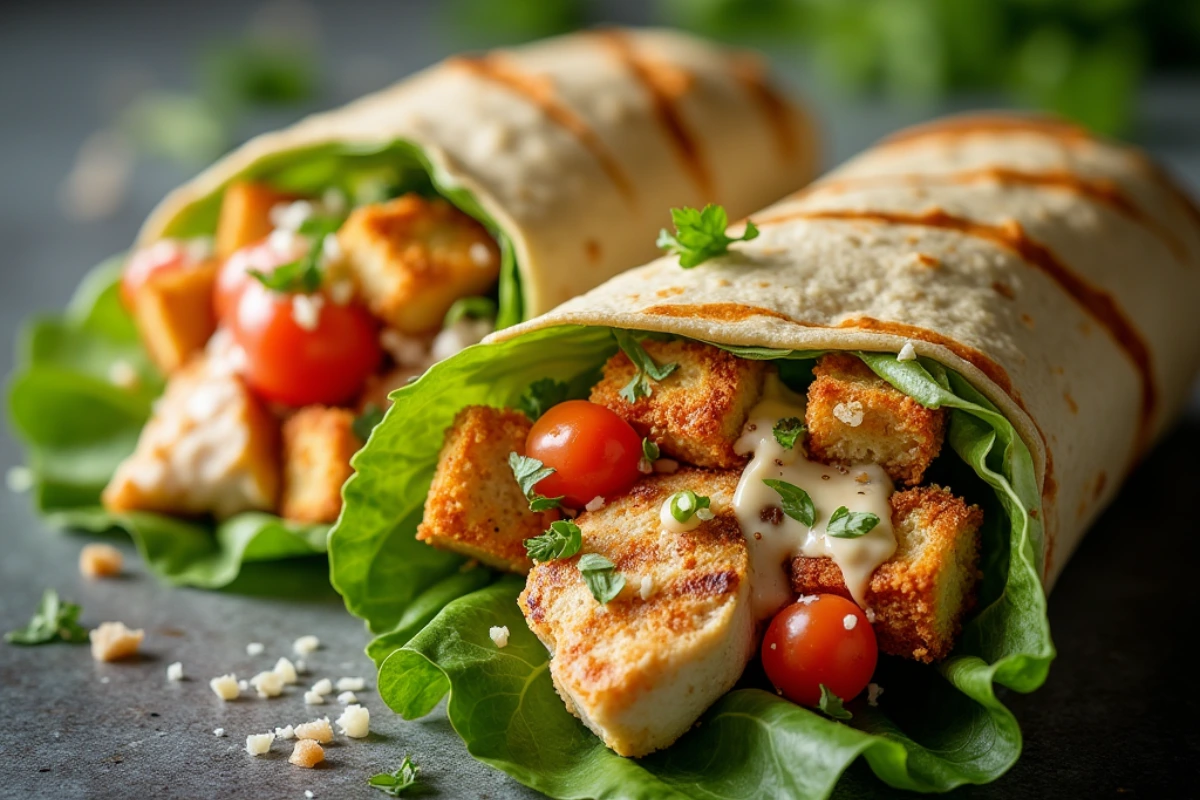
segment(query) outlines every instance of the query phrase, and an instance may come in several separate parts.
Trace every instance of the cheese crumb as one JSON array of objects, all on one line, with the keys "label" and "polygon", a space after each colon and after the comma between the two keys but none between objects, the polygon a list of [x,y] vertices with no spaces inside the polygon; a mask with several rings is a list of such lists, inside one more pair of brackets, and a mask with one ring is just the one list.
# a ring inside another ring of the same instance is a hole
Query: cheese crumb
[{"label": "cheese crumb", "polygon": [[275,738],[275,733],[266,733],[262,734],[254,734],[246,736],[246,744],[245,748],[248,753],[253,756],[257,756],[265,754],[269,751]]},{"label": "cheese crumb", "polygon": [[259,673],[250,679],[250,683],[255,689],[259,697],[266,698],[279,696],[283,691],[284,683],[282,679],[276,672],[270,671],[264,671]]},{"label": "cheese crumb", "polygon": [[597,496],[585,505],[585,511],[594,512],[603,509],[605,506],[605,499],[601,496]]},{"label": "cheese crumb", "polygon": [[696,510],[695,516],[702,521],[711,521],[715,516],[711,508],[701,508]]},{"label": "cheese crumb", "polygon": [[217,728],[213,730],[213,735],[218,738],[225,737],[226,733],[224,728]]},{"label": "cheese crumb", "polygon": [[817,595],[803,595],[798,597],[796,601],[797,603],[806,604],[810,604],[817,601],[819,596]]},{"label": "cheese crumb", "polygon": [[296,743],[289,759],[289,763],[305,768],[313,768],[324,759],[324,749],[314,741],[308,740],[301,740]]},{"label": "cheese crumb", "polygon": [[639,591],[639,595],[643,601],[649,600],[654,594],[656,589],[654,580],[652,576],[643,576],[640,581]]},{"label": "cheese crumb", "polygon": [[341,732],[351,738],[365,738],[369,733],[370,714],[368,709],[360,705],[349,705],[336,722]]},{"label": "cheese crumb", "polygon": [[342,705],[348,705],[357,703],[358,701],[357,697],[353,691],[345,691],[337,696],[338,703]]},{"label": "cheese crumb", "polygon": [[285,657],[281,657],[276,664],[273,671],[281,680],[285,684],[290,685],[298,683],[298,674],[295,666],[290,660]]},{"label": "cheese crumb", "polygon": [[317,705],[324,704],[325,701],[322,695],[313,691],[307,691],[304,695],[304,702],[308,705]]},{"label": "cheese crumb", "polygon": [[303,659],[297,659],[294,666],[298,674],[303,674],[307,672],[307,662]]},{"label": "cheese crumb", "polygon": [[293,726],[289,725],[281,728],[275,728],[275,734],[276,738],[282,741],[291,740],[295,738],[295,734]]},{"label": "cheese crumb", "polygon": [[333,690],[333,684],[328,678],[320,680],[311,687],[311,691],[319,695],[325,695],[331,693]]},{"label": "cheese crumb", "polygon": [[916,359],[917,355],[911,342],[906,342],[897,355],[897,361],[912,361]]},{"label": "cheese crumb", "polygon": [[497,648],[503,648],[507,646],[509,640],[510,632],[507,626],[492,626],[489,630],[489,636]]},{"label": "cheese crumb", "polygon": [[662,474],[673,474],[679,470],[679,462],[673,459],[667,458],[660,458],[654,462],[653,467],[654,472]]},{"label": "cheese crumb", "polygon": [[182,662],[174,662],[167,667],[167,677],[169,681],[181,681],[184,676]]},{"label": "cheese crumb", "polygon": [[293,319],[299,327],[307,331],[315,331],[319,325],[321,312],[324,302],[323,296],[317,295],[310,295],[298,293],[292,295],[292,315]]},{"label": "cheese crumb", "polygon": [[846,614],[843,619],[843,625],[846,630],[852,630],[856,627],[858,619],[857,615],[853,614]]},{"label": "cheese crumb", "polygon": [[336,687],[338,691],[362,691],[365,687],[365,680],[360,677],[343,677],[337,680]]},{"label": "cheese crumb", "polygon": [[306,790],[305,792],[305,796],[308,800],[312,800],[313,797],[314,799],[314,793],[310,790]]},{"label": "cheese crumb", "polygon": [[298,638],[293,645],[294,652],[300,655],[308,655],[317,650],[320,646],[320,640],[315,636],[309,635]]},{"label": "cheese crumb", "polygon": [[261,655],[265,651],[265,647],[262,643],[256,642],[252,642],[246,645],[246,651],[248,655],[253,656]]},{"label": "cheese crumb", "polygon": [[637,464],[637,470],[643,474],[651,474],[654,470],[654,464],[648,458],[642,457]]},{"label": "cheese crumb", "polygon": [[[355,285],[347,280],[341,280],[333,282],[329,287],[328,293],[331,300],[338,305],[346,305],[353,299],[355,291]],[[327,243],[337,241],[332,237],[327,237],[325,241]]]},{"label": "cheese crumb", "polygon": [[874,624],[877,619],[876,614],[872,608],[866,608],[865,611],[865,615],[867,619],[870,624]]},{"label": "cheese crumb", "polygon": [[243,679],[238,681],[238,686],[241,692],[247,691],[251,688],[248,680]]},{"label": "cheese crumb", "polygon": [[145,635],[143,629],[131,630],[121,622],[105,622],[89,633],[93,658],[97,661],[108,662],[124,659],[136,655]]},{"label": "cheese crumb", "polygon": [[491,250],[484,244],[480,242],[476,242],[471,244],[468,250],[468,254],[473,264],[478,267],[483,268],[489,267],[493,262]]},{"label": "cheese crumb", "polygon": [[225,701],[235,700],[239,695],[239,684],[234,674],[228,674],[214,678],[210,680],[210,686],[216,695]]},{"label": "cheese crumb", "polygon": [[878,699],[884,692],[883,688],[877,684],[873,683],[868,683],[868,696],[867,701],[869,706],[874,707],[878,706]]},{"label": "cheese crumb", "polygon": [[770,649],[774,651],[775,650],[777,649],[777,643],[773,642],[770,645]]},{"label": "cheese crumb", "polygon": [[835,405],[832,411],[833,415],[840,421],[850,427],[857,427],[862,424],[864,416],[863,407],[860,401],[855,400],[845,403],[839,403]]},{"label": "cheese crumb", "polygon": [[128,360],[120,359],[111,364],[108,371],[108,378],[111,383],[119,388],[126,389],[134,389],[139,383],[139,376],[135,367]]},{"label": "cheese crumb", "polygon": [[307,739],[322,743],[327,743],[331,741],[333,737],[332,729],[328,717],[324,717],[294,727],[294,734],[299,739]]},{"label": "cheese crumb", "polygon": [[101,578],[115,576],[121,572],[123,561],[123,557],[121,551],[109,544],[93,543],[83,547],[80,553],[79,567],[82,575],[89,578]]}]

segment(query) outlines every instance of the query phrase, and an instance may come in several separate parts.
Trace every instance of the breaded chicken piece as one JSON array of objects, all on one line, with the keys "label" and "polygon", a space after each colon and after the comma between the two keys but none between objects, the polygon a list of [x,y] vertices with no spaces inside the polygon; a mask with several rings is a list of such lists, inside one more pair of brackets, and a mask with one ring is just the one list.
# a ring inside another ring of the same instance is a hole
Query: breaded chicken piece
[{"label": "breaded chicken piece", "polygon": [[[870,583],[866,600],[875,617],[874,629],[882,652],[928,663],[945,657],[952,648],[965,615],[973,605],[979,576],[979,530],[984,518],[981,508],[970,506],[943,487],[927,486],[896,493],[890,498],[897,548],[893,556],[876,570]],[[832,593],[851,598],[839,568],[831,559],[798,557],[791,564],[792,589],[801,594]]]},{"label": "breaded chicken piece", "polygon": [[226,259],[237,250],[266,238],[274,230],[269,213],[276,205],[297,199],[295,195],[278,191],[265,184],[247,181],[241,181],[231,184],[224,192],[215,234],[215,251],[219,259]]},{"label": "breaded chicken piece", "polygon": [[486,293],[499,277],[500,255],[497,244],[481,224],[442,199],[428,199],[412,193],[384,203],[363,206],[353,211],[337,234],[343,255],[343,267],[350,272],[371,311],[403,334],[419,334],[439,329],[450,306],[459,298]]},{"label": "breaded chicken piece", "polygon": [[330,523],[335,521],[342,507],[341,487],[353,472],[348,461],[363,445],[353,430],[355,415],[347,409],[310,406],[301,409],[283,424],[283,487],[280,506],[282,515],[285,519],[303,522]]},{"label": "breaded chicken piece", "polygon": [[541,535],[560,515],[556,509],[533,513],[508,463],[509,453],[525,454],[525,440],[533,423],[519,411],[481,406],[468,406],[459,412],[448,430],[425,506],[423,520],[417,531],[417,538],[439,548],[456,551],[499,569],[524,574],[532,566],[522,541]]},{"label": "breaded chicken piece", "polygon": [[817,459],[830,464],[878,463],[895,482],[917,485],[930,464],[940,451],[944,437],[946,410],[926,408],[879,377],[859,358],[845,354],[827,354],[820,359],[814,369],[815,381],[809,386],[805,421],[808,431],[808,451]]},{"label": "breaded chicken piece", "polygon": [[217,322],[213,302],[213,294],[218,268],[215,259],[182,269],[162,271],[152,274],[138,288],[132,298],[132,312],[143,343],[152,359],[163,372],[170,374],[184,366],[206,343],[215,331]]},{"label": "breaded chicken piece", "polygon": [[234,373],[207,351],[172,376],[139,438],[135,451],[120,464],[101,498],[105,508],[115,512],[142,510],[185,515],[212,514],[220,519],[248,510],[274,511],[279,487],[279,423]]},{"label": "breaded chicken piece", "polygon": [[[518,601],[530,628],[551,651],[550,674],[568,709],[619,754],[636,758],[668,746],[686,732],[709,706],[736,683],[754,651],[754,622],[751,611],[748,552],[732,503],[739,473],[683,469],[674,474],[646,478],[599,510],[582,513],[576,520],[582,531],[582,553],[598,553],[610,559],[627,581],[622,592],[605,606],[598,604],[578,572],[578,557],[536,564]],[[667,532],[660,521],[660,507],[671,494],[685,488],[710,497],[714,518],[685,533]]]},{"label": "breaded chicken piece", "polygon": [[652,438],[666,455],[697,466],[715,468],[743,467],[747,459],[734,453],[733,446],[740,435],[748,414],[761,395],[765,370],[764,362],[739,358],[720,348],[684,339],[667,341],[644,340],[641,345],[658,364],[678,363],[678,367],[661,383],[651,381],[652,393],[631,404],[619,394],[636,374],[636,368],[623,352],[618,352],[605,364],[601,381],[593,387],[589,400],[608,407],[627,421],[642,435]]}]

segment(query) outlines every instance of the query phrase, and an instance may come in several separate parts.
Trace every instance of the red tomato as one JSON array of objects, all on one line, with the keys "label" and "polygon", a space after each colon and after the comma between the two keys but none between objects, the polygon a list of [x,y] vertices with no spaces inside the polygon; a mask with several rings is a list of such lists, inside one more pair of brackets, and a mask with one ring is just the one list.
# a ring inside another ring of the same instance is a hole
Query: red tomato
[{"label": "red tomato", "polygon": [[539,460],[557,471],[536,484],[536,492],[548,497],[564,496],[566,504],[581,508],[597,496],[609,497],[628,487],[639,477],[638,464],[642,456],[641,438],[627,422],[606,407],[583,400],[570,400],[552,407],[534,424],[527,438],[526,451],[528,456]]},{"label": "red tomato", "polygon": [[218,320],[227,320],[227,315],[235,309],[240,292],[252,279],[248,274],[248,270],[254,269],[268,274],[278,267],[293,261],[301,257],[305,248],[299,244],[282,250],[264,241],[244,247],[232,253],[222,266],[218,274],[214,291],[214,305]]},{"label": "red tomato", "polygon": [[[812,707],[818,706],[822,684],[841,699],[847,702],[862,692],[872,677],[878,659],[878,650],[875,634],[862,609],[852,601],[833,594],[820,594],[815,601],[794,603],[778,613],[768,626],[762,649],[763,666],[772,684],[793,702]],[[853,626],[847,629],[846,619],[854,616]]]},{"label": "red tomato", "polygon": [[[229,324],[234,338],[246,353],[245,380],[258,394],[269,401],[295,406],[314,404],[342,405],[354,398],[378,367],[382,358],[376,322],[366,309],[357,305],[338,305],[317,294],[294,303],[294,295],[275,292],[252,279],[244,286]],[[297,322],[296,304],[313,302],[321,304],[311,330]]]},{"label": "red tomato", "polygon": [[153,275],[178,270],[195,263],[185,244],[176,240],[164,239],[135,252],[129,259],[122,274],[120,291],[122,301],[127,308],[132,308],[136,293]]}]

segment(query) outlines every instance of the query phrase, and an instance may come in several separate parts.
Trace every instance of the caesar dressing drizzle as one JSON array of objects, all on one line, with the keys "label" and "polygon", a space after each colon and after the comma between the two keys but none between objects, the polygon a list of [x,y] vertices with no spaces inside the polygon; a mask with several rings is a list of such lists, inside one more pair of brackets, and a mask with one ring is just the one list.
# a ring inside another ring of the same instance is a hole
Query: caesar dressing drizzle
[{"label": "caesar dressing drizzle", "polygon": [[[807,459],[800,440],[793,449],[786,449],[774,438],[773,427],[781,419],[804,416],[804,400],[787,389],[774,374],[768,376],[762,400],[751,410],[745,429],[734,448],[740,454],[753,453],[753,458],[743,472],[734,499],[734,507],[748,546],[751,564],[753,614],[758,619],[768,618],[792,598],[787,563],[796,556],[829,557],[839,566],[848,589],[859,605],[865,607],[865,597],[873,571],[893,554],[897,546],[891,521],[889,498],[894,488],[889,478],[879,465],[863,465],[842,469]],[[778,493],[764,483],[764,479],[782,480],[806,490],[816,510],[815,522],[812,528],[779,512],[781,499]],[[871,512],[879,518],[879,524],[861,538],[843,539],[824,535],[831,514],[841,505],[853,512]]]}]

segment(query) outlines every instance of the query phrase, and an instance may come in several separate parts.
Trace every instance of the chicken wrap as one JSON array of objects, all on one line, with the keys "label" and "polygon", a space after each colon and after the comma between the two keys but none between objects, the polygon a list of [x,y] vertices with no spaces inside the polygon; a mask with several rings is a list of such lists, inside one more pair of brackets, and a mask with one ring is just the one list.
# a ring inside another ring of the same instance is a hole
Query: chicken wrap
[{"label": "chicken wrap", "polygon": [[774,89],[758,59],[671,31],[600,29],[506,50],[455,57],[380,92],[247,143],[169,195],[148,218],[130,255],[105,265],[88,278],[65,315],[37,320],[24,341],[11,403],[16,428],[28,444],[38,507],[56,524],[95,530],[119,527],[132,533],[148,563],[172,581],[212,586],[229,582],[242,562],[322,552],[353,454],[387,406],[389,392],[490,332],[545,311],[653,255],[655,233],[672,205],[718,202],[743,215],[811,178],[815,156],[812,130],[798,108]]},{"label": "chicken wrap", "polygon": [[677,231],[659,237],[672,253],[461,353],[394,395],[395,404],[357,457],[330,548],[333,580],[351,610],[380,635],[371,645],[383,699],[405,718],[424,716],[448,695],[449,719],[475,757],[554,797],[825,797],[859,755],[892,786],[927,792],[994,780],[1018,759],[1022,733],[997,688],[1031,692],[1043,683],[1054,655],[1044,598],[1091,522],[1180,410],[1200,360],[1200,211],[1143,154],[1059,121],[978,114],[942,120],[899,133],[800,192],[728,229],[708,211],[676,213]]}]

